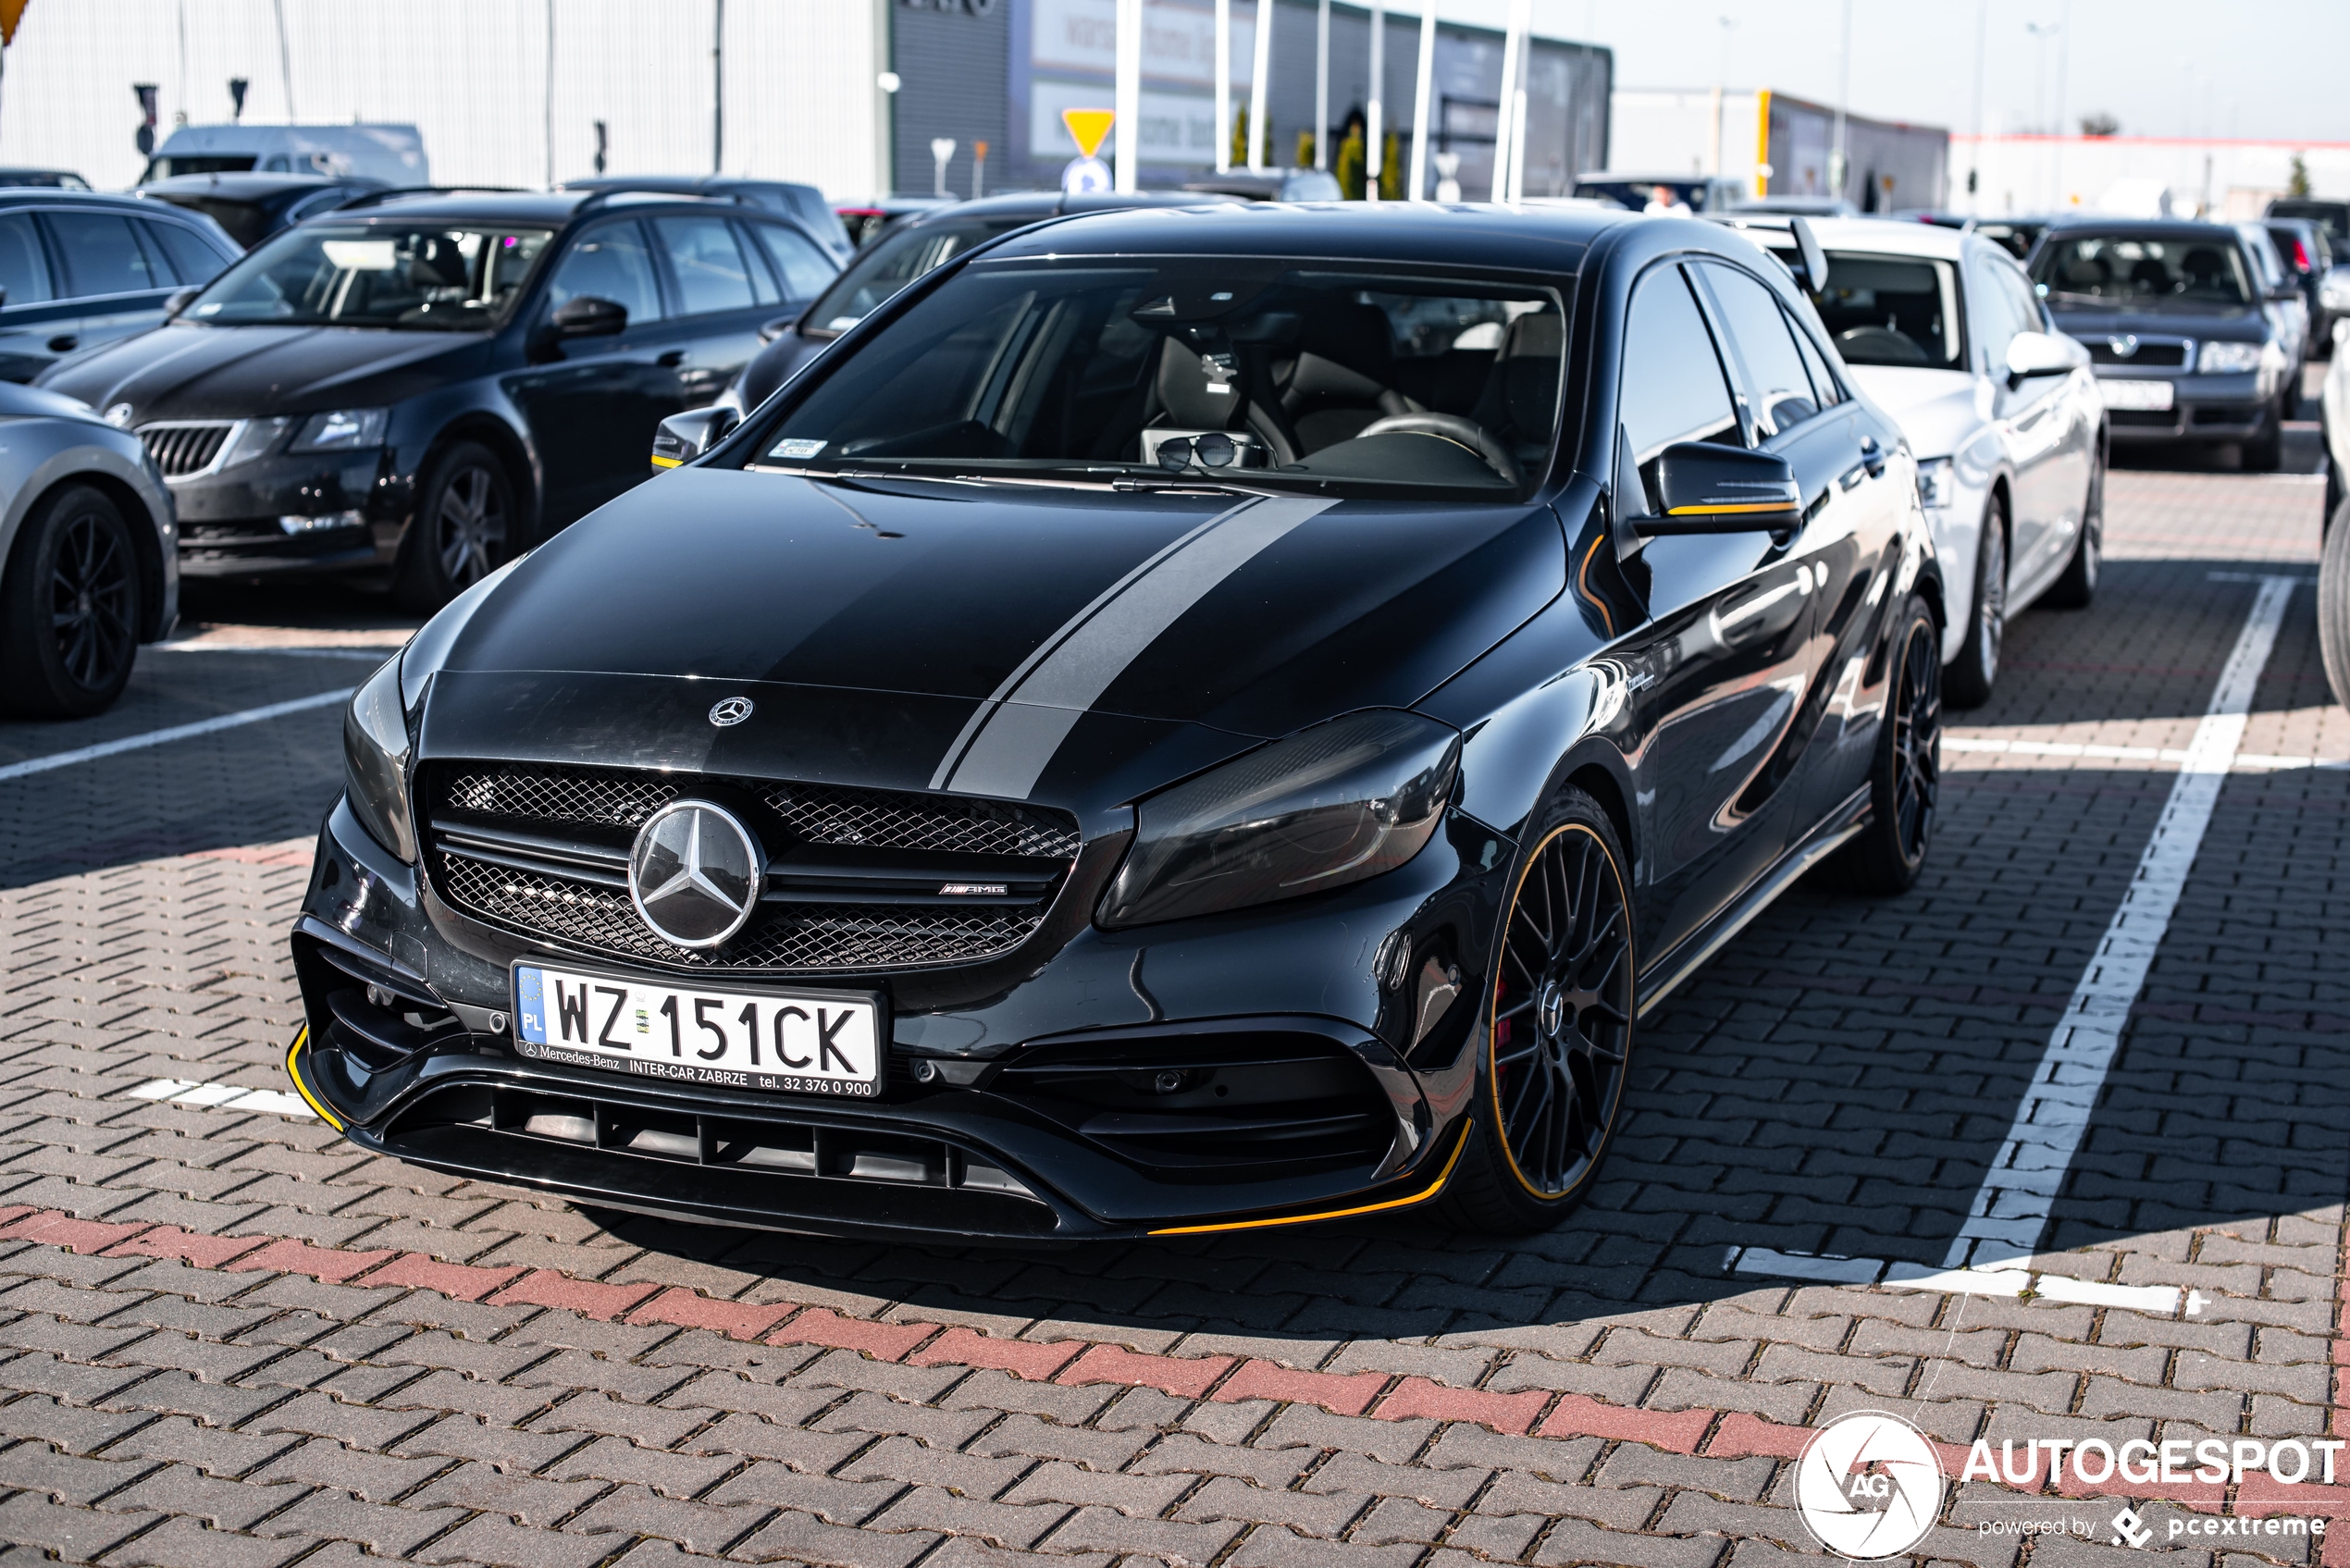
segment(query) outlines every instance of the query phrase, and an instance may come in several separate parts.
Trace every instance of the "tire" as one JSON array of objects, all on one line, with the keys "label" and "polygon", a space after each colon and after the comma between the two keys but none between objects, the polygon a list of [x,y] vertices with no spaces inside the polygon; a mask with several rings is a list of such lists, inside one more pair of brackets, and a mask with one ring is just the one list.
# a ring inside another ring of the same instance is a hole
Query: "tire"
[{"label": "tire", "polygon": [[2272,417],[2260,436],[2240,444],[2242,471],[2255,473],[2274,473],[2282,464],[2282,426],[2281,418]]},{"label": "tire", "polygon": [[1840,850],[1832,863],[1847,891],[1881,896],[1903,894],[1915,883],[1930,850],[1936,814],[1940,765],[1941,695],[1938,628],[1926,603],[1912,596],[1894,637],[1886,710],[1878,735],[1871,766],[1869,815],[1861,833]]},{"label": "tire", "polygon": [[1550,1228],[1580,1204],[1592,1187],[1624,1114],[1637,1022],[1635,931],[1627,860],[1610,818],[1587,793],[1566,785],[1530,826],[1504,907],[1487,991],[1488,1024],[1467,1140],[1441,1204],[1455,1226],[1492,1234],[1524,1234]]},{"label": "tire", "polygon": [[2103,508],[2107,469],[2107,438],[2101,429],[2093,456],[2092,472],[2084,503],[2082,527],[2067,563],[2044,598],[2054,608],[2080,610],[2088,607],[2094,599],[2101,574],[2102,556]]},{"label": "tire", "polygon": [[1995,495],[1982,521],[1967,632],[1960,652],[1945,670],[1946,698],[1955,707],[1972,709],[1988,702],[1996,680],[2004,632],[2008,560],[2005,503]]},{"label": "tire", "polygon": [[2328,683],[2336,702],[2350,708],[2350,501],[2336,507],[2325,530],[2318,583],[2318,615],[2321,657]]},{"label": "tire", "polygon": [[105,492],[86,484],[68,484],[45,496],[26,516],[0,584],[0,705],[27,717],[76,718],[97,714],[116,702],[131,675],[142,616],[140,573],[130,529],[116,503]]},{"label": "tire", "polygon": [[417,501],[396,571],[393,598],[402,608],[420,614],[435,611],[504,561],[517,524],[513,485],[503,463],[489,448],[473,441],[459,441],[436,457],[418,489]]}]

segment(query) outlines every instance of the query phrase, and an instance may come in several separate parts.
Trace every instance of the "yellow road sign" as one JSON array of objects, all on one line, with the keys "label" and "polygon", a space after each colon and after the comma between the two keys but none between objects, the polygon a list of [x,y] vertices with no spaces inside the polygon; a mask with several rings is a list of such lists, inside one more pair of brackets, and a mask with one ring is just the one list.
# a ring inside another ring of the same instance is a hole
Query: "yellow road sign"
[{"label": "yellow road sign", "polygon": [[[1109,132],[1115,118],[1115,111],[1104,108],[1068,108],[1061,112],[1064,123],[1084,156],[1095,156]],[[0,4],[7,4],[10,0],[0,0]]]}]

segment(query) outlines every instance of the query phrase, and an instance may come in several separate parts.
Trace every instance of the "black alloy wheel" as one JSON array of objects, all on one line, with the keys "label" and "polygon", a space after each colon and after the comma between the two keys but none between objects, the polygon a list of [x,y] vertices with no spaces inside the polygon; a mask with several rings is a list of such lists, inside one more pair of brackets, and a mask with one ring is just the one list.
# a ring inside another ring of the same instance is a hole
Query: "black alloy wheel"
[{"label": "black alloy wheel", "polygon": [[2055,608],[2085,609],[2093,600],[2101,573],[2104,500],[2109,442],[2107,431],[2100,426],[2093,449],[2091,473],[2084,502],[2080,531],[2065,567],[2046,595],[2046,601]]},{"label": "black alloy wheel", "polygon": [[1456,1221],[1492,1232],[1525,1232],[1552,1226],[1589,1192],[1623,1112],[1636,1028],[1634,910],[1614,826],[1588,794],[1569,787],[1549,812],[1518,876],[1501,925],[1489,1002],[1488,1054],[1468,1147],[1445,1198]]},{"label": "black alloy wheel", "polygon": [[1898,895],[1915,883],[1930,847],[1937,816],[1943,704],[1938,624],[1923,600],[1912,596],[1897,628],[1890,684],[1871,772],[1869,815],[1861,831],[1836,858],[1844,881],[1854,892]]},{"label": "black alloy wheel", "polygon": [[501,462],[487,447],[462,441],[438,458],[422,487],[402,561],[397,594],[403,607],[422,612],[435,610],[479,580],[505,560],[513,529],[513,505],[511,481]]},{"label": "black alloy wheel", "polygon": [[0,591],[0,696],[11,710],[32,717],[82,717],[101,711],[114,702],[128,682],[135,659],[142,615],[140,574],[130,532],[118,507],[106,494],[88,485],[69,485],[46,498],[27,516]]},{"label": "black alloy wheel", "polygon": [[1996,681],[2004,634],[2008,569],[2006,505],[1996,493],[1984,513],[1979,535],[1972,611],[1964,641],[1946,674],[1949,702],[1958,707],[1973,708],[1988,701]]}]

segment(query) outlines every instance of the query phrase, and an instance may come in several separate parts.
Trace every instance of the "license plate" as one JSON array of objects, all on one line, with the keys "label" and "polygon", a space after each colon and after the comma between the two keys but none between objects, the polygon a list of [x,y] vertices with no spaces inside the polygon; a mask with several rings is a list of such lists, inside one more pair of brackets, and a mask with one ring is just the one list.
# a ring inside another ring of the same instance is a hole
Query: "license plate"
[{"label": "license plate", "polygon": [[2169,411],[2174,407],[2174,387],[2169,380],[2101,378],[2098,383],[2105,405],[2109,409],[2152,411]]},{"label": "license plate", "polygon": [[513,968],[516,1044],[524,1056],[671,1080],[868,1098],[878,1093],[884,1047],[880,999],[874,993],[759,991],[676,986],[664,981],[518,963]]}]

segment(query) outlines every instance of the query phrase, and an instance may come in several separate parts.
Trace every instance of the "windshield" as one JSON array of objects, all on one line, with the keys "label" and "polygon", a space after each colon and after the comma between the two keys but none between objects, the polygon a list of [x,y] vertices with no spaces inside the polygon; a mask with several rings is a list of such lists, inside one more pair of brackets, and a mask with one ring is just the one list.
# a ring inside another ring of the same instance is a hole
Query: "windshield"
[{"label": "windshield", "polygon": [[2135,309],[2248,304],[2255,297],[2237,245],[2213,237],[2151,237],[2120,234],[2066,234],[2044,246],[2031,268],[2034,281],[2053,296],[2074,302]]},{"label": "windshield", "polygon": [[532,265],[547,246],[550,231],[542,228],[464,228],[378,224],[315,226],[290,230],[231,266],[191,304],[184,316],[207,325],[254,324],[362,327],[423,330],[477,330],[497,327],[510,315]]},{"label": "windshield", "polygon": [[1540,475],[1551,449],[1561,386],[1562,317],[1553,293],[1522,286],[1429,279],[1381,270],[1313,270],[1266,259],[980,262],[891,324],[822,380],[762,438],[767,461],[789,465],[1106,482],[1214,483],[1508,494]]},{"label": "windshield", "polygon": [[1038,220],[1031,216],[939,221],[903,228],[871,243],[802,315],[808,337],[836,338],[903,288],[946,262],[984,241]]},{"label": "windshield", "polygon": [[213,196],[167,195],[159,198],[173,205],[204,214],[218,223],[241,248],[250,250],[269,233],[272,227],[272,216],[266,203]]},{"label": "windshield", "polygon": [[1965,367],[1965,357],[1953,267],[1948,261],[1830,252],[1826,290],[1814,302],[1842,357],[1849,364],[1954,369]]},{"label": "windshield", "polygon": [[2345,203],[2283,198],[2271,201],[2268,208],[2269,216],[2305,219],[2323,227],[2337,242],[2350,241],[2350,204]]}]

